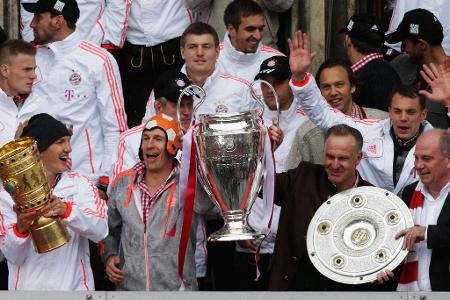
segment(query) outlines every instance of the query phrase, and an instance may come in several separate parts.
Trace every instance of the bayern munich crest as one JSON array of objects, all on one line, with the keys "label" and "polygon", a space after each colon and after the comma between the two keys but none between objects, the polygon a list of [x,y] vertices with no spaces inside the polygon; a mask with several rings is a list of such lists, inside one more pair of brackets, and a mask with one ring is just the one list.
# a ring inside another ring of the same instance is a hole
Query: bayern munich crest
[{"label": "bayern munich crest", "polygon": [[184,81],[185,80],[183,80],[179,78],[177,80],[176,78],[176,83],[178,87],[184,87],[186,85]]},{"label": "bayern munich crest", "polygon": [[271,60],[267,62],[267,66],[270,67],[274,67],[276,63],[276,61],[275,60]]},{"label": "bayern munich crest", "polygon": [[77,86],[81,83],[82,79],[80,74],[73,70],[72,69],[72,73],[69,78],[69,81],[73,86]]}]

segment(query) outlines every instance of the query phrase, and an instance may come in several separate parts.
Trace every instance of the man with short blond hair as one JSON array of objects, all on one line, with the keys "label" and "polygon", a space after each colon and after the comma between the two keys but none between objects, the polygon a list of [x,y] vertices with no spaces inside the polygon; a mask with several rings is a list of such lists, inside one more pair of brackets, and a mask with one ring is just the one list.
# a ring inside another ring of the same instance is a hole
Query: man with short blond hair
[{"label": "man with short blond hair", "polygon": [[30,44],[20,40],[9,40],[0,45],[0,112],[2,116],[0,120],[0,128],[4,129],[0,131],[0,146],[14,139],[17,128],[22,123],[38,112],[43,112],[44,106],[40,102],[39,97],[28,97],[32,90],[33,83],[36,78],[35,70],[36,68],[36,63],[35,59],[36,49]]}]

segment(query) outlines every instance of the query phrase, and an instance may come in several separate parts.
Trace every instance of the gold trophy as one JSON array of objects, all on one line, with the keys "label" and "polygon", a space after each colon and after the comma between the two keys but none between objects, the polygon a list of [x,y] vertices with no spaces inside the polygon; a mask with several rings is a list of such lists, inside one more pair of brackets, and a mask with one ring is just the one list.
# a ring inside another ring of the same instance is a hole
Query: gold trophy
[{"label": "gold trophy", "polygon": [[[41,160],[36,141],[30,137],[24,137],[8,143],[0,149],[0,177],[3,183],[5,189],[12,197],[18,210],[25,212],[39,210],[48,203],[50,195],[50,190]],[[61,221],[59,217],[47,217],[41,216],[36,218],[30,228],[31,234],[37,253],[45,253],[55,249],[67,243],[71,238],[64,225]]]}]

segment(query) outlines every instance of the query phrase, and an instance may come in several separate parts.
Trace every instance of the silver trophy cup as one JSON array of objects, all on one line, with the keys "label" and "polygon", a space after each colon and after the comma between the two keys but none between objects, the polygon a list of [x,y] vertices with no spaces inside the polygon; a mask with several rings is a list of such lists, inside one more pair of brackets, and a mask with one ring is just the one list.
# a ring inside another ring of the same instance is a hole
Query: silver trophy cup
[{"label": "silver trophy cup", "polygon": [[267,131],[256,114],[251,112],[238,113],[205,115],[201,115],[200,126],[195,128],[193,133],[196,143],[198,162],[199,178],[207,193],[220,210],[225,222],[223,228],[207,237],[211,241],[221,241],[244,240],[264,237],[264,234],[254,231],[247,223],[247,216],[260,189],[263,173],[264,144]]},{"label": "silver trophy cup", "polygon": [[[193,128],[193,134],[196,145],[198,178],[208,195],[219,209],[224,220],[224,226],[219,230],[208,237],[209,241],[231,241],[263,238],[265,235],[252,229],[247,222],[247,217],[261,187],[264,169],[263,161],[266,130],[261,117],[255,112],[247,112],[237,113],[223,113],[200,115],[200,125]],[[200,86],[191,85],[183,89],[178,99],[177,111],[179,120],[180,105],[182,97],[191,95],[196,101],[193,114],[206,99],[206,94]],[[250,87],[249,91],[252,97],[261,104],[262,114],[264,110],[264,104],[261,99],[257,97],[253,86],[258,82],[254,82]],[[277,106],[279,112],[278,96],[272,86],[264,81],[257,81],[268,85],[274,94]]]}]

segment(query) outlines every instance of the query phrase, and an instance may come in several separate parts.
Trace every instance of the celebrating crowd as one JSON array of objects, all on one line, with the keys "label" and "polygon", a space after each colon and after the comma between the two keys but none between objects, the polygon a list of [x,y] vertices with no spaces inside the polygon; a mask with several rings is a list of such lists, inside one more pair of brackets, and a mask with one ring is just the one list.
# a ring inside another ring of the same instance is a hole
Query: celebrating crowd
[{"label": "celebrating crowd", "polygon": [[[447,30],[430,10],[415,7],[404,13],[397,28],[388,35],[374,15],[353,15],[342,30],[347,57],[329,58],[322,63],[314,75],[309,71],[316,54],[309,44],[308,34],[298,31],[288,41],[288,54],[274,48],[278,26],[277,14],[289,9],[294,1],[243,0],[215,1],[22,0],[21,5],[22,39],[5,40],[0,46],[0,147],[22,137],[35,138],[51,194],[48,203],[34,210],[19,209],[7,187],[0,186],[0,282],[6,282],[8,290],[96,290],[159,291],[210,290],[341,291],[450,291],[450,60],[442,45]],[[248,216],[248,223],[255,230],[267,233],[265,238],[232,242],[207,242],[208,235],[224,225],[221,214],[198,179],[186,188],[185,174],[192,172],[188,158],[193,155],[188,142],[193,127],[203,114],[238,113],[255,110],[269,133],[274,163],[273,207],[267,208],[265,187],[257,196]],[[415,226],[399,231],[395,238],[404,240],[402,248],[409,251],[405,261],[394,270],[381,270],[374,282],[360,285],[347,285],[332,281],[315,269],[306,251],[306,233],[310,222],[318,208],[333,195],[359,186],[376,186],[399,196],[410,209]],[[63,246],[45,253],[36,252],[30,232],[36,217],[60,217],[71,237]],[[401,43],[402,52],[397,57],[383,56],[384,43]],[[196,87],[182,94],[190,84],[203,88],[204,98]],[[269,225],[265,222],[268,212],[271,216]]]}]

